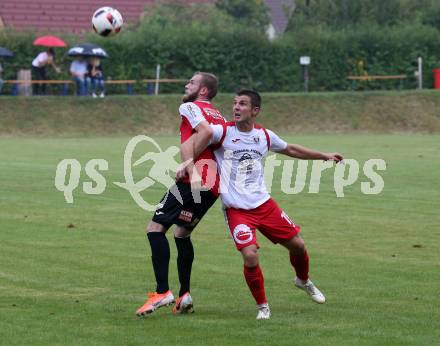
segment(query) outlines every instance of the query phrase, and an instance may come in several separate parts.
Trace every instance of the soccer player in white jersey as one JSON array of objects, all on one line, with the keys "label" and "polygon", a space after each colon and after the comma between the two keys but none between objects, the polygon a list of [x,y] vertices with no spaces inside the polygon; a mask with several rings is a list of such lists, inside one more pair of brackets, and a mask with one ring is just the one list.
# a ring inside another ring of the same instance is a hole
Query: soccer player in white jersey
[{"label": "soccer player in white jersey", "polygon": [[[325,303],[325,297],[309,278],[309,259],[303,239],[299,235],[300,229],[269,195],[265,187],[262,161],[269,151],[284,154],[291,157],[308,160],[332,160],[338,162],[343,160],[342,154],[334,153],[327,153],[315,151],[296,144],[288,144],[271,131],[254,123],[261,107],[261,97],[256,91],[242,90],[235,96],[233,108],[234,120],[223,125],[211,125],[210,143],[219,147],[214,152],[221,178],[220,187],[220,196],[224,205],[228,226],[237,249],[241,252],[244,262],[244,276],[257,305],[257,319],[269,319],[271,314],[265,293],[263,274],[259,265],[258,251],[259,246],[256,239],[256,228],[272,242],[282,244],[289,252],[290,262],[296,273],[294,284],[306,292],[316,303]],[[196,156],[207,145],[206,134],[197,133],[181,147],[185,155]]]}]

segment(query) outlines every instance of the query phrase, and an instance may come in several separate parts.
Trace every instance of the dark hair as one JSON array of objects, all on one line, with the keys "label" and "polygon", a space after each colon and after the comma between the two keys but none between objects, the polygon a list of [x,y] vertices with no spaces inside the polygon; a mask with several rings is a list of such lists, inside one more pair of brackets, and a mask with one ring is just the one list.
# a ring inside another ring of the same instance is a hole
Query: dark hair
[{"label": "dark hair", "polygon": [[242,89],[235,94],[238,96],[247,96],[249,97],[251,101],[251,105],[253,108],[256,107],[261,108],[261,97],[258,92],[251,90],[246,89]]},{"label": "dark hair", "polygon": [[207,87],[208,91],[208,97],[210,100],[214,98],[217,94],[218,90],[218,79],[215,75],[211,73],[201,72],[196,72],[195,75],[202,75],[201,86]]},{"label": "dark hair", "polygon": [[54,57],[55,57],[55,52],[53,48],[51,47],[49,48],[48,48],[47,52]]}]

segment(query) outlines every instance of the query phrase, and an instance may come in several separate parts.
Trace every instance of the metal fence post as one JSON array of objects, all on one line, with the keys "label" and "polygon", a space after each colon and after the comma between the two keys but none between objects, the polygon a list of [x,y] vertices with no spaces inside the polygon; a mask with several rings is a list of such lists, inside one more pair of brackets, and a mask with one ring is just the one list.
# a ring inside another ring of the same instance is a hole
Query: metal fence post
[{"label": "metal fence post", "polygon": [[155,91],[155,95],[158,95],[159,93],[159,86],[160,72],[161,68],[160,64],[157,64],[156,69],[156,74]]}]

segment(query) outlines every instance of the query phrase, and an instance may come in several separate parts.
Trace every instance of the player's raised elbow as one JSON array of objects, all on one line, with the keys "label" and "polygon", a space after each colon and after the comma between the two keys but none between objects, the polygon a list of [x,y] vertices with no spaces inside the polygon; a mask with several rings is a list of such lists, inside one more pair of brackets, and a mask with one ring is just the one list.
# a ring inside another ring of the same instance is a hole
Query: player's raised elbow
[{"label": "player's raised elbow", "polygon": [[288,144],[285,149],[284,149],[281,151],[278,152],[287,156],[297,158],[297,152],[293,145],[289,144]]}]

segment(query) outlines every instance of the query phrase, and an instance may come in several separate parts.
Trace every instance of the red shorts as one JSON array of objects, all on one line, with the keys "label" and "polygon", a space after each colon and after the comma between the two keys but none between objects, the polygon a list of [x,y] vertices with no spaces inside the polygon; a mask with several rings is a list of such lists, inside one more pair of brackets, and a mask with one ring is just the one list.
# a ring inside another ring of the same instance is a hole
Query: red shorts
[{"label": "red shorts", "polygon": [[258,245],[256,238],[256,228],[273,243],[277,243],[289,240],[295,236],[300,232],[300,227],[294,224],[292,220],[287,215],[272,198],[256,208],[251,210],[228,208],[225,212],[226,217],[230,232],[238,250],[253,244]]}]

